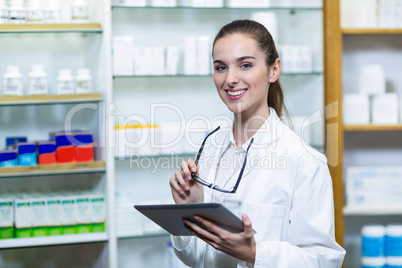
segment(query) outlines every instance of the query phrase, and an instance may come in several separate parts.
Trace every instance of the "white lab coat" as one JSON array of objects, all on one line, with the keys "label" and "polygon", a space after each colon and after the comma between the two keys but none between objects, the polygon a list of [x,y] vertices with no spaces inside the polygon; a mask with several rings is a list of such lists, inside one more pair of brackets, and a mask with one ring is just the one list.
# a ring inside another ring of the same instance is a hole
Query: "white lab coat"
[{"label": "white lab coat", "polygon": [[[256,244],[256,256],[254,265],[243,262],[215,249],[196,237],[172,237],[175,253],[184,263],[192,267],[234,267],[311,268],[340,268],[344,258],[345,252],[336,242],[334,238],[334,210],[332,184],[325,156],[303,143],[297,135],[281,122],[272,107],[269,118],[254,136],[254,142],[249,151],[246,169],[236,193],[223,195],[204,187],[204,202],[220,202],[240,217],[245,213],[251,220],[253,229],[257,232],[255,236]],[[213,182],[217,171],[210,160],[214,158],[219,159],[227,145],[234,138],[230,127],[216,132],[202,153],[204,160],[200,162],[200,177]],[[242,146],[246,150],[249,141]]]}]

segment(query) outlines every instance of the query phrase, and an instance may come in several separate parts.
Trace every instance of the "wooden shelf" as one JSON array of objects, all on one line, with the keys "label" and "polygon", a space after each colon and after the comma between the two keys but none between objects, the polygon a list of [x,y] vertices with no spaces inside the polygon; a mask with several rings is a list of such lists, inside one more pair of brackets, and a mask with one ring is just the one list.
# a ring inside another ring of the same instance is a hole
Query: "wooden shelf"
[{"label": "wooden shelf", "polygon": [[388,131],[402,131],[402,125],[344,125],[343,127],[344,131]]},{"label": "wooden shelf", "polygon": [[10,167],[6,167],[0,168],[0,178],[13,177],[36,176],[51,175],[66,174],[85,173],[89,173],[106,172],[106,163],[103,161],[93,161],[95,162],[79,163],[55,164],[47,165],[25,166]]},{"label": "wooden shelf", "polygon": [[108,238],[107,234],[102,232],[103,233],[97,233],[79,234],[69,235],[47,236],[40,237],[22,238],[4,239],[0,240],[0,249],[6,249],[28,247],[47,246],[69,244],[87,243],[102,242],[107,242]]},{"label": "wooden shelf", "polygon": [[398,205],[400,206],[392,205],[375,206],[353,207],[344,207],[343,210],[344,215],[353,216],[358,216],[363,215],[370,216],[381,215],[379,216],[386,215],[402,215],[402,204]]},{"label": "wooden shelf", "polygon": [[402,34],[402,28],[388,29],[382,28],[366,29],[363,28],[359,29],[342,29],[342,33],[346,35],[353,34]]},{"label": "wooden shelf", "polygon": [[41,33],[76,32],[80,33],[81,32],[98,33],[102,32],[101,24],[97,23],[88,23],[84,24],[8,24],[0,25],[0,33]]},{"label": "wooden shelf", "polygon": [[0,106],[24,105],[33,105],[48,104],[71,103],[94,102],[98,102],[103,100],[103,97],[101,93],[89,93],[87,94],[77,94],[55,95],[42,95],[20,96],[4,96],[0,97]]}]

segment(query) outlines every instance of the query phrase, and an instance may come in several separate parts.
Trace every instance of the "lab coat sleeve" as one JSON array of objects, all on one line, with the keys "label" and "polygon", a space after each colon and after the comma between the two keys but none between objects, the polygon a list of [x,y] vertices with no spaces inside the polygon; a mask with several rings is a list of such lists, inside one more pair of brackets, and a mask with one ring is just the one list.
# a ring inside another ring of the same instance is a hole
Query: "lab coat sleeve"
[{"label": "lab coat sleeve", "polygon": [[192,236],[171,236],[172,243],[174,252],[179,259],[188,266],[193,267],[195,267],[196,263],[195,250],[195,238]]},{"label": "lab coat sleeve", "polygon": [[340,268],[344,259],[345,251],[336,242],[334,238],[334,216],[332,182],[326,162],[325,156],[320,155],[316,156],[307,154],[300,157],[294,184],[294,189],[290,213],[288,235],[286,241],[263,241],[256,244],[256,257],[254,265],[255,268],[279,267],[284,268]]}]

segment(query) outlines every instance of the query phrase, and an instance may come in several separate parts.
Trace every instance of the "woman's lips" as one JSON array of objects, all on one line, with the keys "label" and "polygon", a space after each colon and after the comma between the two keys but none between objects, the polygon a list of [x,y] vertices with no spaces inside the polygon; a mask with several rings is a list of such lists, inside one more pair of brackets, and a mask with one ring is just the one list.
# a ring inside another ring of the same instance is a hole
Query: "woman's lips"
[{"label": "woman's lips", "polygon": [[245,94],[247,90],[248,89],[238,89],[236,90],[225,90],[226,94],[227,95],[229,99],[233,100],[237,100],[243,97]]}]

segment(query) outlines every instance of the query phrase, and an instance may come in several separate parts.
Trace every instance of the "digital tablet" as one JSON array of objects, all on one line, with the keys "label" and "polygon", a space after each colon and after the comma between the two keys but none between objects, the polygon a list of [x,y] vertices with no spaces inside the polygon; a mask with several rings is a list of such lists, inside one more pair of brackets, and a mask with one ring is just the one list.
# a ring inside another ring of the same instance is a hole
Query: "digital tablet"
[{"label": "digital tablet", "polygon": [[213,222],[219,226],[231,232],[238,233],[243,231],[244,229],[242,220],[226,208],[221,203],[195,203],[193,204],[176,204],[154,205],[136,205],[133,207],[171,234],[177,236],[191,236],[193,234],[185,228],[182,219],[187,219],[195,223],[205,229],[204,226],[194,219],[194,214],[205,218]]}]

